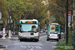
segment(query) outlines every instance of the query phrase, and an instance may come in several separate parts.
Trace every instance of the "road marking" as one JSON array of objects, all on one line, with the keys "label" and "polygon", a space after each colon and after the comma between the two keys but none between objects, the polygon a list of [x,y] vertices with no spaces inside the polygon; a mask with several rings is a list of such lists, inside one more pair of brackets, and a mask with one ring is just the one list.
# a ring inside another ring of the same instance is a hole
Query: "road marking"
[{"label": "road marking", "polygon": [[29,50],[34,50],[32,48],[30,49],[26,49]]},{"label": "road marking", "polygon": [[0,49],[0,50],[4,50],[2,49]]},{"label": "road marking", "polygon": [[21,46],[19,47],[23,48],[27,49],[26,48],[32,49],[36,48],[34,49],[42,49],[42,47],[40,46]]},{"label": "road marking", "polygon": [[4,46],[7,48],[9,46]]},{"label": "road marking", "polygon": [[36,48],[41,49],[43,49],[39,46],[35,46]]},{"label": "road marking", "polygon": [[43,44],[41,43],[31,43],[25,42],[27,43],[23,42],[21,43],[14,43],[14,45],[38,45],[43,46]]},{"label": "road marking", "polygon": [[19,46],[22,48],[28,48],[25,46]]}]

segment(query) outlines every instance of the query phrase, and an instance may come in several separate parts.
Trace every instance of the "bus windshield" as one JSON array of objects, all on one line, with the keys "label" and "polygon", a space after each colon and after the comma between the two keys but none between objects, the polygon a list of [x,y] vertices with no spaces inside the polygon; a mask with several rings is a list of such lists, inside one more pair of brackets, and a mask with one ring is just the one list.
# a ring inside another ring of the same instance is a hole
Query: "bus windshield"
[{"label": "bus windshield", "polygon": [[28,31],[33,32],[31,31],[36,32],[38,28],[38,25],[36,24],[21,24],[20,31],[23,32],[30,32]]}]

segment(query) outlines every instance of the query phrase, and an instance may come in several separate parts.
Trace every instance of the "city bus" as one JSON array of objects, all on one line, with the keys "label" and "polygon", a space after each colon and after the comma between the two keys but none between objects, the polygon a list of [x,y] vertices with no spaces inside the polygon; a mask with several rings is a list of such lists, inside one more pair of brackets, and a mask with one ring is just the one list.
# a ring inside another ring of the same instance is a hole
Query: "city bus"
[{"label": "city bus", "polygon": [[23,20],[20,20],[18,25],[19,27],[18,37],[20,41],[27,40],[27,39],[32,40],[39,41],[39,37],[40,27],[38,20],[34,19],[27,19]]},{"label": "city bus", "polygon": [[61,26],[57,23],[52,23],[50,24],[49,24],[48,28],[48,32],[47,41],[50,39],[57,39],[57,40],[61,39]]}]

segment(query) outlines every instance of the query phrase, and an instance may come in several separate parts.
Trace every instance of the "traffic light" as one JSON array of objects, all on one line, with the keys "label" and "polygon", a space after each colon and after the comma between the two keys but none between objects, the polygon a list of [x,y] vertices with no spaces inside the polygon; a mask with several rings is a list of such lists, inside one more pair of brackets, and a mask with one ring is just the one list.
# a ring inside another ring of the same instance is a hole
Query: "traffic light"
[{"label": "traffic light", "polygon": [[11,16],[11,9],[9,9],[9,16]]},{"label": "traffic light", "polygon": [[11,28],[13,28],[13,23],[11,23]]}]

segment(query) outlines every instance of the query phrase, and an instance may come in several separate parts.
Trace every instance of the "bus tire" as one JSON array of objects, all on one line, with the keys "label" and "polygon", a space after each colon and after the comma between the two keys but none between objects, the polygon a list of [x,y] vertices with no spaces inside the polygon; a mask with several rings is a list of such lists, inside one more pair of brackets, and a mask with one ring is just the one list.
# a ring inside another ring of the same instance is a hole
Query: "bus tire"
[{"label": "bus tire", "polygon": [[23,39],[20,39],[20,41],[23,41]]},{"label": "bus tire", "polygon": [[35,39],[36,42],[40,41],[38,40],[40,39]]}]

